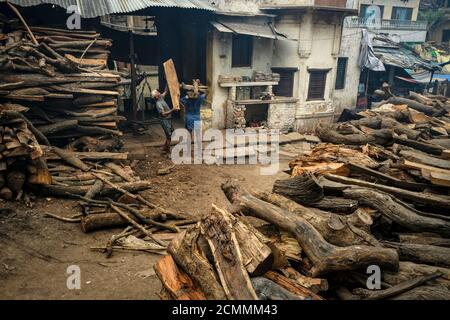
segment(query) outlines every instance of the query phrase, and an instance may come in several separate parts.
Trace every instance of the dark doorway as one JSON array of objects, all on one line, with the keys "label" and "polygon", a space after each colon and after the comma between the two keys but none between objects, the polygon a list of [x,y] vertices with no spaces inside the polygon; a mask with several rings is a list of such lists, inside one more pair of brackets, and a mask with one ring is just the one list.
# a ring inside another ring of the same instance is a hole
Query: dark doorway
[{"label": "dark doorway", "polygon": [[446,29],[448,30],[443,30],[442,37],[442,42],[449,42],[450,40],[450,29]]}]

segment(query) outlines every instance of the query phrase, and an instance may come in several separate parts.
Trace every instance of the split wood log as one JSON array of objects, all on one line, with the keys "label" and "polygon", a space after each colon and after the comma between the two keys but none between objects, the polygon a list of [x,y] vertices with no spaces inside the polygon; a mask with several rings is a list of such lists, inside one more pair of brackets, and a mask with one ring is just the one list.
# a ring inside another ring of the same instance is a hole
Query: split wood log
[{"label": "split wood log", "polygon": [[178,268],[172,256],[168,255],[158,260],[154,267],[156,273],[165,289],[170,293],[172,299],[179,300],[206,300],[206,298],[202,291],[194,284],[192,280],[188,275]]},{"label": "split wood log", "polygon": [[450,236],[450,222],[439,219],[424,216],[418,211],[395,198],[383,192],[365,188],[353,187],[344,191],[344,197],[357,200],[360,204],[368,206],[377,210],[383,215],[396,223],[409,230],[417,232],[431,232],[445,236]]},{"label": "split wood log", "polygon": [[305,207],[295,202],[277,194],[269,193],[259,193],[255,196],[264,201],[274,205],[306,220],[321,234],[326,241],[334,245],[341,246],[345,246],[367,244],[381,247],[380,243],[371,234],[369,228],[373,221],[370,216],[362,215],[358,212],[348,216],[342,216],[335,214]]},{"label": "split wood log", "polygon": [[439,111],[435,108],[416,101],[404,98],[397,97],[393,97],[388,100],[388,104],[389,103],[396,105],[407,105],[408,107],[413,109],[424,113],[428,115],[432,115],[436,112]]},{"label": "split wood log", "polygon": [[28,179],[28,183],[38,185],[48,185],[52,184],[52,176],[50,175],[47,163],[43,157],[39,157],[39,158],[32,160],[30,160],[30,165],[33,169],[33,172],[29,175]]},{"label": "split wood log", "polygon": [[434,207],[448,209],[450,208],[450,197],[432,194],[427,194],[419,192],[415,192],[401,189],[393,187],[367,182],[362,180],[344,177],[330,174],[326,174],[324,177],[329,180],[343,184],[351,186],[358,186],[366,188],[371,189],[382,191],[397,197],[405,199],[416,203],[428,205]]},{"label": "split wood log", "polygon": [[434,145],[434,144],[417,141],[403,138],[399,136],[394,136],[394,142],[403,145],[434,155],[441,155],[444,149],[444,148],[438,145]]},{"label": "split wood log", "polygon": [[86,198],[91,199],[95,198],[97,194],[99,194],[102,189],[103,189],[104,185],[103,181],[97,179],[92,186],[86,193],[85,196]]},{"label": "split wood log", "polygon": [[17,119],[17,118],[21,119],[26,123],[28,128],[36,137],[40,143],[45,145],[50,146],[50,144],[48,140],[42,132],[41,132],[36,128],[34,126],[25,116],[18,112],[10,111],[5,110],[7,111],[2,111],[2,114],[11,119]]},{"label": "split wood log", "polygon": [[434,104],[432,99],[428,97],[422,95],[413,91],[410,91],[409,94],[411,99],[413,99],[420,103],[425,105],[429,105],[431,106]]},{"label": "split wood log", "polygon": [[219,281],[216,273],[213,267],[205,257],[205,253],[200,248],[198,244],[198,240],[200,236],[200,229],[198,225],[183,232],[169,244],[168,251],[179,266],[190,276],[194,283],[200,287],[207,299],[220,300],[226,300],[226,295]]},{"label": "split wood log", "polygon": [[233,227],[239,246],[242,256],[243,264],[250,276],[259,276],[270,270],[273,264],[273,257],[271,249],[263,242],[260,240],[265,237],[255,228],[251,228],[239,220],[230,215],[229,217],[232,222]]},{"label": "split wood log", "polygon": [[436,236],[434,236],[424,233],[418,233],[416,234],[399,234],[399,240],[401,243],[414,244],[420,244],[436,246],[440,246],[450,248],[450,239]]},{"label": "split wood log", "polygon": [[256,277],[251,279],[252,284],[259,299],[262,300],[302,300],[299,296],[293,294],[289,291],[279,285],[268,279],[263,277]]},{"label": "split wood log", "polygon": [[423,191],[427,188],[429,188],[429,184],[423,184],[406,181],[401,180],[380,172],[364,166],[355,163],[349,162],[347,165],[352,172],[356,172],[361,173],[367,176],[375,178],[379,181],[381,180],[390,186],[405,189],[412,191]]},{"label": "split wood log", "polygon": [[69,151],[61,149],[57,147],[53,147],[53,152],[54,152],[63,160],[67,163],[71,165],[84,171],[89,171],[90,167],[88,166],[73,153]]},{"label": "split wood log", "polygon": [[400,155],[406,159],[413,162],[416,162],[427,165],[437,167],[444,169],[450,170],[450,161],[438,158],[421,153],[407,150],[400,150]]},{"label": "split wood log", "polygon": [[258,199],[231,182],[227,182],[222,185],[222,189],[230,201],[242,209],[250,210],[252,215],[269,222],[281,229],[292,233],[296,238],[302,248],[313,265],[312,269],[309,271],[311,276],[314,277],[334,271],[359,269],[374,264],[390,269],[398,269],[398,256],[395,250],[361,245],[342,248],[326,242],[322,235],[305,219],[288,211]]},{"label": "split wood log", "polygon": [[412,262],[406,261],[401,261],[399,264],[399,268],[398,272],[391,272],[389,271],[383,272],[384,281],[392,285],[397,285],[403,282],[417,277],[426,275],[431,274],[437,272],[441,272],[443,276],[432,281],[430,281],[430,285],[441,285],[447,288],[447,290],[450,290],[450,269],[442,267],[432,266],[427,265],[423,264],[417,264]]},{"label": "split wood log", "polygon": [[363,298],[363,300],[379,300],[389,298],[403,293],[420,286],[430,281],[439,278],[444,274],[437,272],[432,274],[412,279],[391,287],[387,289],[375,291],[361,288],[355,289],[353,293]]},{"label": "split wood log", "polygon": [[288,198],[300,204],[306,205],[320,201],[324,196],[323,190],[313,175],[309,173],[306,173],[292,178],[281,180],[276,180],[273,186],[273,192],[279,194]]},{"label": "split wood log", "polygon": [[323,292],[328,291],[329,287],[328,281],[326,279],[314,278],[308,277],[303,275],[291,267],[287,267],[279,269],[279,270],[284,276],[292,280],[315,293]]},{"label": "split wood log", "polygon": [[273,271],[269,271],[263,276],[270,280],[279,285],[293,294],[297,296],[301,297],[302,300],[325,300],[321,297],[307,288],[300,285],[294,281],[280,274]]},{"label": "split wood log", "polygon": [[215,266],[225,293],[228,299],[233,300],[256,300],[257,296],[253,288],[247,272],[244,267],[242,256],[236,236],[232,226],[229,213],[213,205],[212,212],[203,218],[200,225],[201,232],[208,242],[214,259]]},{"label": "split wood log", "polygon": [[110,169],[116,174],[123,178],[125,181],[129,182],[133,182],[136,180],[132,177],[124,170],[119,166],[116,164],[112,162],[109,162],[105,164],[106,167]]},{"label": "split wood log", "polygon": [[409,261],[417,263],[421,263],[445,267],[450,267],[450,248],[441,247],[429,245],[415,244],[408,244],[391,242],[383,241],[382,243],[387,247],[394,248],[398,251],[400,259],[405,261]]},{"label": "split wood log", "polygon": [[391,118],[383,118],[381,121],[381,126],[382,128],[386,128],[393,129],[396,134],[401,135],[405,135],[409,138],[407,139],[411,139],[415,140],[418,139],[421,134],[421,132],[409,128],[408,126],[404,125],[397,121]]}]

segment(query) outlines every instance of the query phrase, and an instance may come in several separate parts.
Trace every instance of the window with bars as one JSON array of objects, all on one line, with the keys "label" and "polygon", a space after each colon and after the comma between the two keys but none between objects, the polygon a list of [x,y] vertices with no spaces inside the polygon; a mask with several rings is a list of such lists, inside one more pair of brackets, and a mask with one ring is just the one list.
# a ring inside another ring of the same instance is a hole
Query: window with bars
[{"label": "window with bars", "polygon": [[276,96],[287,97],[293,97],[293,93],[294,79],[295,74],[298,70],[298,68],[272,68],[272,71],[280,74],[280,80],[278,85],[273,87],[273,91]]},{"label": "window with bars", "polygon": [[232,67],[251,67],[252,63],[253,47],[253,37],[245,35],[237,35],[233,34],[232,47]]},{"label": "window with bars", "polygon": [[329,70],[309,70],[310,78],[309,83],[308,96],[308,100],[323,100],[324,98],[325,93],[326,81],[327,74]]},{"label": "window with bars", "polygon": [[339,59],[338,57],[337,65],[335,89],[343,89],[345,88],[346,74],[347,69],[348,59],[347,57],[340,57]]}]

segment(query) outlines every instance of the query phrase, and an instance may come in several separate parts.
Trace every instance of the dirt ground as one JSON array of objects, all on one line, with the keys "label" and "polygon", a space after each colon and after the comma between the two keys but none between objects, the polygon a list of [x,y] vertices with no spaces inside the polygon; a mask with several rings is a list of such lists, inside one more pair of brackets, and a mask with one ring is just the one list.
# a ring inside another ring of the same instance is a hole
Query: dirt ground
[{"label": "dirt ground", "polygon": [[[80,208],[76,201],[47,198],[37,198],[32,209],[21,204],[0,202],[0,209],[11,208],[16,212],[7,212],[0,210],[0,289],[0,299],[159,299],[160,283],[153,271],[153,266],[159,256],[153,254],[138,252],[115,251],[111,258],[106,258],[104,254],[89,248],[105,245],[111,235],[119,233],[122,229],[116,229],[86,234],[82,232],[78,223],[68,223],[46,217],[44,213],[48,212],[68,217],[80,212]],[[208,166],[206,165],[176,166],[171,174],[163,176],[157,176],[158,169],[169,167],[172,162],[161,155],[159,148],[149,148],[135,169],[140,177],[154,182],[153,188],[143,193],[144,196],[163,207],[194,215],[200,215],[208,212],[212,203],[222,206],[227,205],[227,201],[220,189],[221,183],[230,178],[239,180],[244,186],[262,190],[269,190],[276,179],[287,176],[280,170],[287,168],[287,161],[281,162],[279,174],[271,176],[261,176],[259,166],[241,165]],[[68,290],[66,283],[68,277],[67,268],[72,265],[80,266],[81,273],[81,290]],[[146,140],[145,136],[138,138]]]}]

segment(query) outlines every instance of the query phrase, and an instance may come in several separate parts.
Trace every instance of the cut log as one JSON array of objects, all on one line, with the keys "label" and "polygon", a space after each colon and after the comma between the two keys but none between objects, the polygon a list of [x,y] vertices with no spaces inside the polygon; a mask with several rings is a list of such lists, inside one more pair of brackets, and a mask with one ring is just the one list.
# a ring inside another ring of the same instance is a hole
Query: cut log
[{"label": "cut log", "polygon": [[450,170],[450,161],[430,156],[418,152],[403,150],[401,150],[400,153],[401,156],[410,161],[423,164],[448,170]]},{"label": "cut log", "polygon": [[[33,188],[37,191],[46,194],[54,196],[66,198],[70,198],[74,195],[84,196],[91,186],[66,186],[48,185],[46,186],[41,186],[38,188]],[[129,192],[134,193],[152,188],[153,183],[149,181],[137,181],[139,182],[127,183],[122,183],[116,184],[121,188]],[[117,190],[109,186],[105,186],[98,195],[101,196],[106,196],[114,194],[117,194]]]},{"label": "cut log", "polygon": [[136,180],[128,174],[125,170],[116,164],[112,162],[109,162],[104,165],[113,171],[113,172],[123,178],[125,181],[129,182],[133,182]]},{"label": "cut log", "polygon": [[300,285],[294,281],[280,274],[273,271],[269,271],[263,276],[270,280],[279,285],[293,294],[300,297],[303,300],[325,300],[315,293],[308,289]]},{"label": "cut log", "polygon": [[359,269],[374,264],[381,266],[387,269],[398,269],[398,256],[395,250],[361,245],[355,246],[350,246],[343,248],[335,246],[325,241],[322,235],[305,219],[297,215],[256,198],[245,191],[235,184],[228,182],[222,185],[222,189],[231,202],[245,211],[250,211],[252,215],[269,222],[281,229],[291,233],[295,236],[300,245],[304,250],[313,267],[310,271],[310,275],[314,277],[334,271]]},{"label": "cut log", "polygon": [[391,287],[387,289],[374,291],[366,289],[359,288],[354,290],[353,293],[359,295],[365,300],[379,300],[389,298],[401,294],[426,283],[429,281],[439,278],[443,275],[440,271],[432,274],[418,277],[419,278],[412,279]]},{"label": "cut log", "polygon": [[200,236],[200,231],[198,225],[185,231],[172,241],[168,247],[168,251],[176,262],[201,289],[207,299],[220,300],[225,300],[226,296],[222,287],[212,266],[205,257],[205,254],[198,245],[198,240]]},{"label": "cut log", "polygon": [[325,211],[329,211],[342,214],[350,214],[354,212],[358,207],[358,202],[354,200],[336,197],[329,196],[325,196],[324,198],[317,202],[311,204],[309,205],[313,207]]},{"label": "cut log", "polygon": [[228,299],[233,300],[255,300],[257,297],[243,264],[242,257],[235,233],[233,230],[229,213],[220,209],[213,205],[212,212],[203,218],[201,224],[201,231],[208,242],[214,259],[215,266],[225,293]]},{"label": "cut log", "polygon": [[206,298],[202,291],[195,285],[188,275],[178,268],[172,256],[168,255],[158,260],[154,267],[156,273],[165,289],[170,293],[172,299],[179,300],[206,300]]},{"label": "cut log", "polygon": [[397,136],[394,137],[394,142],[403,145],[434,155],[441,155],[444,149],[443,147],[429,143],[422,142],[408,139]]},{"label": "cut log", "polygon": [[375,209],[388,218],[396,223],[409,230],[417,232],[433,232],[445,236],[450,236],[450,222],[439,219],[424,216],[420,214],[420,212],[385,193],[365,188],[353,187],[344,191],[344,196],[347,198],[354,199],[363,205],[365,205]]},{"label": "cut log", "polygon": [[385,246],[397,249],[401,260],[427,264],[432,265],[444,267],[450,267],[450,248],[441,247],[428,245],[414,244],[409,244],[390,242],[384,241],[383,243]]},{"label": "cut log", "polygon": [[[262,200],[288,211],[308,221],[324,238],[329,243],[339,246],[346,246],[364,244],[368,244],[376,246],[381,246],[377,240],[370,234],[369,228],[372,222],[370,218],[362,221],[355,213],[355,220],[360,222],[355,225],[352,216],[342,216],[331,213],[305,207],[295,202],[277,194],[269,193],[259,193],[255,195]],[[366,220],[370,221],[365,223]]]},{"label": "cut log", "polygon": [[30,164],[33,168],[33,173],[29,176],[28,181],[28,183],[38,185],[48,185],[52,184],[52,178],[49,172],[49,170],[46,162],[43,157],[39,157],[39,158],[30,161]]},{"label": "cut log", "polygon": [[372,143],[383,145],[387,143],[392,140],[392,130],[386,129],[374,130],[371,135],[365,134],[359,134],[343,135],[338,132],[331,127],[319,124],[316,129],[316,134],[322,141],[336,144],[355,145],[363,145],[367,144]]},{"label": "cut log", "polygon": [[273,192],[279,194],[288,198],[300,204],[306,205],[320,201],[324,196],[323,190],[313,175],[309,173],[310,174],[305,174],[288,179],[275,181],[273,188]]},{"label": "cut log", "polygon": [[431,106],[426,105],[422,103],[412,100],[404,98],[397,97],[393,97],[388,100],[389,103],[396,105],[406,105],[411,108],[418,111],[422,112],[428,115],[432,115],[436,112],[438,111],[438,110]]},{"label": "cut log", "polygon": [[388,271],[384,272],[383,271],[384,281],[392,285],[396,285],[408,280],[421,276],[437,272],[441,272],[443,276],[434,280],[430,281],[430,285],[441,285],[445,287],[449,290],[450,288],[450,269],[422,264],[417,264],[412,262],[406,261],[401,261],[399,264],[399,268],[398,272],[392,272]]},{"label": "cut log", "polygon": [[268,279],[263,277],[257,277],[251,279],[252,284],[259,299],[262,300],[301,300],[300,297],[293,294],[279,285]]},{"label": "cut log", "polygon": [[270,270],[273,264],[273,256],[270,248],[260,240],[265,237],[257,230],[248,226],[242,222],[231,216],[230,217],[233,222],[233,228],[241,251],[243,264],[250,276],[259,276]]},{"label": "cut log", "polygon": [[79,121],[75,120],[65,120],[67,121],[63,121],[48,125],[38,127],[38,130],[42,132],[44,135],[48,136],[60,131],[65,130],[69,130],[76,127]]},{"label": "cut log", "polygon": [[284,276],[296,282],[302,286],[310,290],[315,293],[323,292],[328,291],[329,287],[328,281],[326,279],[314,278],[308,277],[303,275],[291,267],[287,267],[279,270]]},{"label": "cut log", "polygon": [[86,192],[85,197],[89,199],[93,199],[95,198],[97,194],[99,194],[102,189],[104,188],[104,184],[102,180],[97,179],[89,190]]},{"label": "cut log", "polygon": [[87,233],[95,231],[100,230],[115,228],[125,226],[130,224],[118,214],[114,212],[111,213],[101,213],[88,215],[81,218],[81,228],[84,233]]},{"label": "cut log", "polygon": [[436,246],[440,246],[450,248],[450,239],[441,237],[433,236],[426,234],[418,233],[416,234],[399,234],[399,239],[401,243],[414,244],[420,244]]},{"label": "cut log", "polygon": [[69,151],[58,148],[57,147],[53,147],[53,151],[63,160],[69,164],[84,171],[89,171],[90,167],[88,166],[73,153]]},{"label": "cut log", "polygon": [[357,172],[377,179],[377,181],[381,180],[390,186],[405,189],[412,191],[422,191],[429,187],[429,185],[405,181],[398,179],[361,165],[355,163],[349,162],[347,165],[352,172]]},{"label": "cut log", "polygon": [[450,207],[450,197],[432,194],[427,194],[419,192],[415,192],[401,189],[397,188],[373,183],[364,181],[357,179],[349,178],[330,174],[326,174],[325,178],[332,181],[344,184],[351,186],[358,186],[381,191],[385,192],[394,196],[408,200],[417,203],[421,204],[425,204],[433,207],[449,209]]}]

